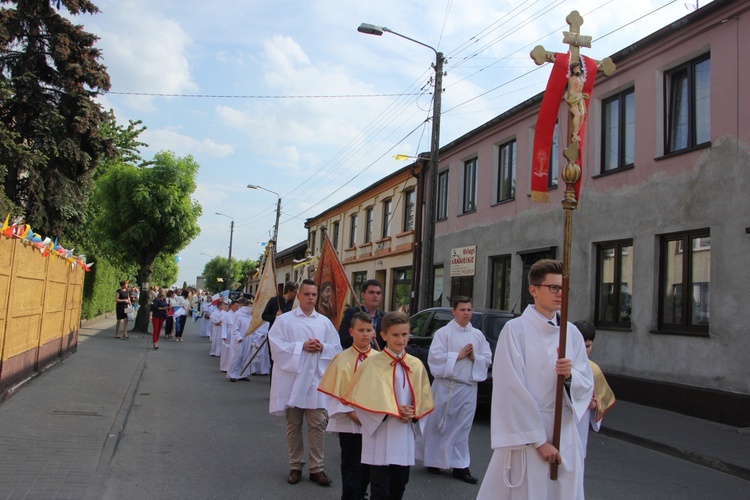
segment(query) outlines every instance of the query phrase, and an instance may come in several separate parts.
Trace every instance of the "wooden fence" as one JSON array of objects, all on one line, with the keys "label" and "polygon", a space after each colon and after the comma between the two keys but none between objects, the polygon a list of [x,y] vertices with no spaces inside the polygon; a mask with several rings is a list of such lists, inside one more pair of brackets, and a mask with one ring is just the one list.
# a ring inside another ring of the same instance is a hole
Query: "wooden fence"
[{"label": "wooden fence", "polygon": [[56,255],[45,257],[32,244],[25,244],[21,239],[0,237],[0,394],[18,382],[42,370],[51,363],[75,351],[78,341],[84,273],[81,266],[73,265]]}]

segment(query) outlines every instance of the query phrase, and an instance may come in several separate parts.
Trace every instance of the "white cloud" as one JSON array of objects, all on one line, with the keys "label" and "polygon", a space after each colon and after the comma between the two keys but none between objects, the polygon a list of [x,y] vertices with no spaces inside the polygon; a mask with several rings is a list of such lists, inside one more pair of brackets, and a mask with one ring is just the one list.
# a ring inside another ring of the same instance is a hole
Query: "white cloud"
[{"label": "white cloud", "polygon": [[198,139],[180,133],[174,130],[166,129],[147,129],[141,136],[144,142],[151,146],[158,145],[158,150],[169,150],[174,152],[179,156],[184,156],[190,154],[196,156],[203,156],[217,158],[224,158],[234,153],[234,147],[228,144],[221,144],[210,138]]},{"label": "white cloud", "polygon": [[[197,86],[191,76],[188,55],[192,41],[177,21],[160,15],[156,9],[147,8],[139,2],[127,1],[112,3],[106,2],[107,19],[111,21],[100,26],[97,32],[101,38],[98,45],[103,51],[105,64],[111,77],[113,91],[175,94],[197,90]],[[143,111],[152,111],[156,109],[151,98],[135,97],[127,99],[127,104],[135,109]],[[95,28],[99,21],[94,17]]]}]

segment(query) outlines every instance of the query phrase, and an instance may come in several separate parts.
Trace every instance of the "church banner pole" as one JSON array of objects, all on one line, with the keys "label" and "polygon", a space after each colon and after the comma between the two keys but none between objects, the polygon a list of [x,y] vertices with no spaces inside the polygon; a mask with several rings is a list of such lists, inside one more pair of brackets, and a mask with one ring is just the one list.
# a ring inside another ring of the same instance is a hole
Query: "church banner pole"
[{"label": "church banner pole", "polygon": [[[532,201],[548,202],[547,186],[549,171],[549,151],[561,97],[569,106],[566,148],[563,155],[567,161],[561,172],[561,177],[566,186],[562,203],[564,215],[563,268],[559,336],[558,360],[566,357],[567,332],[573,211],[577,209],[581,174],[583,140],[589,101],[597,71],[601,69],[607,77],[615,71],[614,63],[609,58],[599,61],[580,57],[580,47],[591,47],[591,37],[579,34],[583,19],[577,11],[572,11],[565,19],[571,30],[564,32],[563,43],[569,45],[569,52],[565,54],[547,52],[542,46],[535,47],[530,53],[537,66],[551,61],[554,65],[541,106],[535,134],[532,164]],[[563,405],[564,376],[558,374],[555,389],[555,407],[552,444],[559,452]],[[550,479],[557,480],[559,463],[553,462],[550,471]]]}]

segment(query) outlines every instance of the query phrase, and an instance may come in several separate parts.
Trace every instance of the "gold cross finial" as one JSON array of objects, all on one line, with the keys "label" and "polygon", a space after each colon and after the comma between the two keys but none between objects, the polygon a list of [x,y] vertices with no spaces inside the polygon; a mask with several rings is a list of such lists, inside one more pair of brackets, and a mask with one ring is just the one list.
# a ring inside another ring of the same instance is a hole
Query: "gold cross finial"
[{"label": "gold cross finial", "polygon": [[[563,43],[569,45],[569,50],[571,54],[571,61],[580,61],[580,47],[591,48],[592,36],[580,35],[580,29],[584,22],[582,17],[579,12],[574,10],[566,18],[566,23],[570,26],[570,31],[563,31]],[[543,46],[537,45],[531,52],[531,57],[537,65],[541,65],[547,62],[554,62],[555,54],[546,50]],[[606,58],[600,61],[596,61],[598,66],[607,77],[615,72],[615,66],[610,58]]]}]

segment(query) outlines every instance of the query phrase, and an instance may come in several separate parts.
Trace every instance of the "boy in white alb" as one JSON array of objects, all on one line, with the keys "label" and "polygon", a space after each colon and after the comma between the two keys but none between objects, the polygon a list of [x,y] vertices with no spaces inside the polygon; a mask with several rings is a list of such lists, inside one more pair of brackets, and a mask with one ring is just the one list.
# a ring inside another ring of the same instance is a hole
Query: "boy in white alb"
[{"label": "boy in white alb", "polygon": [[[599,366],[589,359],[594,379],[594,390],[589,407],[589,411],[584,414],[578,425],[578,429],[582,444],[584,459],[586,456],[588,439],[589,427],[596,432],[600,431],[602,420],[604,416],[615,403],[615,397],[602,372]],[[576,321],[574,324],[582,334],[585,344],[587,356],[590,358],[596,334],[595,327],[586,321]]]},{"label": "boy in white alb", "polygon": [[304,464],[304,446],[302,432],[303,417],[308,422],[309,479],[320,486],[328,486],[332,483],[324,471],[325,407],[325,395],[317,391],[322,376],[331,361],[341,350],[338,334],[329,319],[315,311],[317,299],[317,287],[314,281],[305,278],[298,291],[299,307],[277,317],[269,333],[269,342],[274,362],[272,374],[269,408],[269,414],[286,416],[286,432],[290,469],[287,481],[291,485],[299,482]]},{"label": "boy in white alb", "polygon": [[226,312],[226,306],[220,299],[216,304],[211,306],[210,313],[211,333],[210,331],[211,344],[210,355],[216,357],[221,357],[222,338],[221,336],[222,326],[222,319]]},{"label": "boy in white alb", "polygon": [[[493,391],[491,413],[491,445],[494,451],[478,495],[478,500],[583,500],[583,454],[576,424],[587,410],[593,390],[593,379],[581,335],[572,324],[567,323],[566,358],[558,359],[559,335],[559,311],[562,301],[562,262],[543,258],[532,266],[528,276],[534,304],[527,307],[521,317],[508,321],[499,335],[493,366]],[[561,376],[565,379],[559,449],[552,445],[557,379]],[[550,465],[558,463],[557,480],[550,480]]]},{"label": "boy in white alb", "polygon": [[235,317],[235,324],[230,341],[230,364],[227,373],[227,378],[232,382],[239,380],[249,381],[248,377],[250,373],[250,368],[248,365],[252,348],[249,337],[244,336],[252,320],[252,308],[245,299],[240,299],[241,306],[238,310]]},{"label": "boy in white alb", "polygon": [[269,322],[263,322],[249,338],[251,345],[251,357],[252,361],[250,367],[250,371],[251,375],[268,375],[270,372],[270,353],[268,343],[266,340],[268,336],[269,326]]},{"label": "boy in white alb", "polygon": [[415,439],[420,432],[421,419],[434,410],[434,406],[427,373],[421,361],[405,352],[410,330],[409,317],[400,312],[389,312],[383,317],[381,325],[381,336],[386,343],[384,350],[368,357],[359,367],[344,398],[346,402],[354,408],[362,426],[362,463],[370,465],[371,500],[402,499],[409,478],[409,469],[415,462]]},{"label": "boy in white alb", "polygon": [[221,332],[222,346],[220,356],[220,371],[225,372],[229,370],[231,359],[231,340],[235,326],[236,314],[240,307],[240,303],[235,300],[230,303],[229,309],[224,315],[222,319],[222,327]]},{"label": "boy in white alb", "polygon": [[458,296],[453,299],[452,311],[454,319],[435,333],[428,355],[428,363],[434,379],[432,386],[435,409],[425,420],[425,428],[421,438],[417,442],[417,459],[422,460],[430,473],[439,474],[441,469],[453,468],[453,476],[474,485],[479,481],[470,474],[469,435],[475,414],[477,401],[477,383],[486,380],[492,357],[491,348],[483,333],[471,325],[473,310],[471,298]]}]

